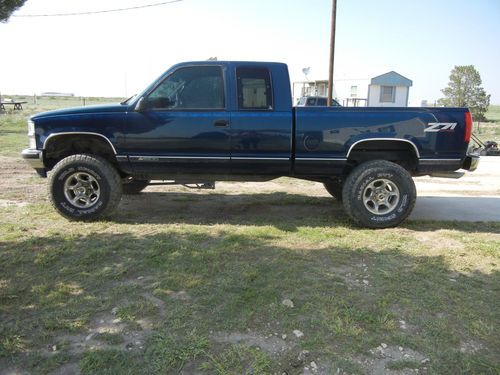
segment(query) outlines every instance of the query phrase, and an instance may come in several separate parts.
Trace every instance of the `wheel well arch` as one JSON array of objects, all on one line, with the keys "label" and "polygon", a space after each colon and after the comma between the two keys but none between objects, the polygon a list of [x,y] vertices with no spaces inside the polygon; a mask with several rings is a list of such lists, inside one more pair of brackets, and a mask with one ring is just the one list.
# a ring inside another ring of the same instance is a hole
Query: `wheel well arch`
[{"label": "wheel well arch", "polygon": [[76,154],[91,154],[100,156],[114,164],[117,162],[116,157],[116,150],[108,138],[97,133],[54,133],[46,139],[43,146],[45,163],[49,170],[59,161],[68,156]]},{"label": "wheel well arch", "polygon": [[405,139],[383,138],[378,139],[366,139],[358,141],[352,144],[348,150],[346,158],[351,165],[357,165],[363,162],[378,159],[392,161],[402,166],[410,172],[417,169],[420,156],[419,150],[414,142]]}]

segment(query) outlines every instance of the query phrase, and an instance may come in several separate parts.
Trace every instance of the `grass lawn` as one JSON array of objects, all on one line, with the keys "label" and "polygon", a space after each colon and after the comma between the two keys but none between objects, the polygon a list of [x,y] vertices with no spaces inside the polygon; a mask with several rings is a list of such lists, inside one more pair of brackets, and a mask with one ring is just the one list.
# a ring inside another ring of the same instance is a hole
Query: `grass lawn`
[{"label": "grass lawn", "polygon": [[0,196],[0,374],[17,371],[35,374],[338,374],[500,374],[500,223],[408,222],[400,228],[373,231],[351,227],[342,210],[317,184],[284,178],[269,184],[224,183],[215,191],[191,191],[182,187],[151,187],[137,197],[124,197],[116,213],[107,221],[92,223],[72,223],[57,215],[45,198],[45,180],[37,178],[15,155],[25,145],[24,115],[0,115],[0,170],[2,174]]},{"label": "grass lawn", "polygon": [[500,144],[500,105],[490,105],[486,116],[489,122],[481,122],[478,126],[478,122],[474,122],[474,133],[479,136],[482,141],[495,141]]},{"label": "grass lawn", "polygon": [[489,121],[496,122],[500,123],[500,105],[490,105],[486,114],[486,117]]},{"label": "grass lawn", "polygon": [[[13,156],[17,156],[23,148],[28,147],[27,132],[27,120],[29,116],[39,112],[61,108],[81,106],[83,103],[81,98],[73,97],[39,97],[34,105],[34,98],[27,96],[7,96],[9,98],[20,101],[28,101],[23,105],[24,111],[13,111],[8,105],[6,114],[0,114],[0,155]],[[118,102],[124,99],[114,98],[87,98],[84,105],[92,105],[113,102]],[[3,95],[2,100],[7,99]]]}]

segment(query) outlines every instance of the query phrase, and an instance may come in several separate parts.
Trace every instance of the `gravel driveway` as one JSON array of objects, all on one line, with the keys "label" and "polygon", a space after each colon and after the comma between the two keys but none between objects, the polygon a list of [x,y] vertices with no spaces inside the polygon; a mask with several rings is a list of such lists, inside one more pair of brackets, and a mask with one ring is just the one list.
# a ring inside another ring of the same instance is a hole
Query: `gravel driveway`
[{"label": "gravel driveway", "polygon": [[467,172],[465,176],[459,179],[448,179],[424,177],[416,178],[418,197],[415,208],[409,220],[445,220],[468,221],[500,221],[500,156],[486,156],[481,158],[480,164],[476,172]]}]

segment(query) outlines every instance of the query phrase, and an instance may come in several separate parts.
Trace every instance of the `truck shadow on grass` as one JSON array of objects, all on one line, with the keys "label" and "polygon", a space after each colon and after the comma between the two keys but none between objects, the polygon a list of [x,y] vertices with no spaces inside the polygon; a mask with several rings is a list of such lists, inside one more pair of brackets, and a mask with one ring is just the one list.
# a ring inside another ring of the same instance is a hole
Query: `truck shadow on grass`
[{"label": "truck shadow on grass", "polygon": [[[338,226],[353,227],[352,223],[344,212],[342,203],[330,197],[311,196],[281,192],[248,194],[195,193],[163,192],[146,192],[135,196],[123,196],[119,207],[110,219],[118,223],[143,223],[160,224],[173,223],[213,225],[218,224],[242,224],[267,225],[288,231],[296,231],[298,227],[327,227]],[[431,215],[430,220],[423,220],[421,210],[416,220],[406,220],[400,227],[420,231],[458,230],[464,232],[484,232],[500,234],[500,225],[496,222],[461,222],[450,220],[433,220]],[[476,206],[495,198],[467,197],[461,197],[465,206]],[[456,211],[456,200],[454,206],[449,208]],[[440,201],[441,197],[437,197],[433,199]]]},{"label": "truck shadow on grass", "polygon": [[342,223],[347,224],[347,219],[341,203],[330,197],[319,197],[285,193],[281,192],[254,194],[187,193],[167,193],[147,192],[136,196],[124,196],[118,208],[111,219],[116,222],[129,223],[153,223],[157,224],[166,223],[204,224],[208,225],[219,224],[245,224],[268,225],[289,231],[295,231],[297,226],[325,226]]},{"label": "truck shadow on grass", "polygon": [[[408,366],[439,374],[476,373],[494,374],[500,365],[498,288],[500,284],[500,272],[454,272],[455,265],[442,255],[411,255],[406,236],[385,231],[375,238],[368,233],[358,239],[342,231],[330,233],[331,242],[315,229],[300,234],[263,230],[259,227],[234,225],[216,229],[200,226],[187,230],[171,227],[154,234],[130,231],[133,226],[118,233],[93,233],[90,224],[74,224],[81,232],[68,235],[61,233],[0,242],[0,264],[2,271],[0,290],[0,363],[3,368],[24,369],[40,375],[78,362],[83,374],[122,373],[144,374],[197,373],[246,373],[252,369],[258,373],[279,373],[298,374],[313,360],[322,373],[335,373],[338,368],[349,374],[371,374],[389,364],[396,368]],[[410,354],[404,361],[397,361],[377,349],[381,343]],[[100,322],[112,319],[107,335],[88,338]],[[285,298],[292,299],[294,307],[284,306],[281,302]],[[301,330],[303,337],[294,337],[293,330]],[[307,355],[299,356],[302,350],[310,351]],[[424,364],[417,359],[429,358]]]}]

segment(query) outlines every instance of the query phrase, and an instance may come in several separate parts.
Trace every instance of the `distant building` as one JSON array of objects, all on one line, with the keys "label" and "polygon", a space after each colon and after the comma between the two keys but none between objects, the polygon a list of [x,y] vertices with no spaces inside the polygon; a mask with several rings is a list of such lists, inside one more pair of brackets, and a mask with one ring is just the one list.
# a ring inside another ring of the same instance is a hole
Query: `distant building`
[{"label": "distant building", "polygon": [[[342,79],[334,80],[333,96],[341,105],[350,107],[359,106],[396,107],[407,107],[408,103],[409,87],[412,87],[412,81],[405,77],[393,71],[381,75],[370,79],[366,78],[352,79]],[[315,80],[309,81],[293,82],[293,92],[294,104],[296,104],[298,99],[303,96],[327,96],[328,84],[328,80]]]},{"label": "distant building", "polygon": [[74,93],[70,93],[54,92],[44,92],[39,95],[41,96],[58,97],[73,97],[74,95]]},{"label": "distant building", "polygon": [[416,106],[427,107],[436,107],[441,106],[438,102],[438,100],[434,100],[422,99],[424,100],[420,100],[417,104],[419,104]]},{"label": "distant building", "polygon": [[412,86],[412,81],[409,79],[393,71],[381,75],[373,78],[368,88],[368,99],[367,106],[386,107],[408,107],[409,88]]},{"label": "distant building", "polygon": [[337,99],[340,104],[344,106],[352,107],[367,106],[367,98],[368,86],[370,82],[369,78],[350,79],[346,79],[342,79],[334,80],[334,84],[336,91],[338,95]]},{"label": "distant building", "polygon": [[[296,104],[299,98],[307,96],[314,96],[327,97],[328,93],[328,80],[314,80],[310,81],[302,81],[293,83],[293,92],[294,104]],[[334,83],[333,95],[334,99],[337,96],[335,90],[335,85]]]}]

